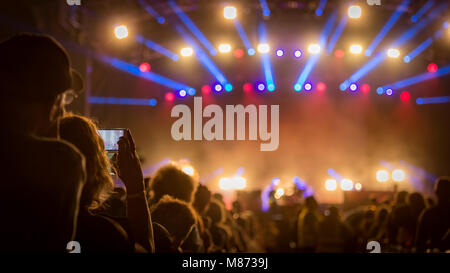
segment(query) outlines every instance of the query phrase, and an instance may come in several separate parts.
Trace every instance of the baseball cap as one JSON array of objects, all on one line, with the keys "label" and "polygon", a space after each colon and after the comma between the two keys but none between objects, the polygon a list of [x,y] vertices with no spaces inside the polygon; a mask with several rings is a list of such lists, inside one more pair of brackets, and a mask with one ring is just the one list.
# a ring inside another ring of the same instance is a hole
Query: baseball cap
[{"label": "baseball cap", "polygon": [[83,81],[81,75],[71,67],[71,62],[68,54],[61,44],[51,37],[47,35],[25,33],[14,36],[0,43],[0,90],[3,99],[17,99],[27,101],[51,101],[57,96],[71,89],[76,94],[82,93],[83,87]]}]

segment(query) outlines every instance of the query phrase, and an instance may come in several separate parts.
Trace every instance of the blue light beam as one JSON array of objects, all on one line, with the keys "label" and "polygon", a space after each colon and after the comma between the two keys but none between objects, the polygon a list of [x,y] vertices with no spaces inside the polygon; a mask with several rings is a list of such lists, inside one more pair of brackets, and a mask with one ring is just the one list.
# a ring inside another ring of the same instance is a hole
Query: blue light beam
[{"label": "blue light beam", "polygon": [[420,105],[427,104],[433,104],[446,103],[450,103],[450,96],[443,96],[439,97],[432,97],[422,98],[420,97],[416,99],[416,104]]},{"label": "blue light beam", "polygon": [[412,17],[411,15],[411,21],[415,23],[418,22],[418,21],[421,17],[422,16],[433,6],[434,2],[434,0],[429,0],[425,5],[420,8]]},{"label": "blue light beam", "polygon": [[[299,76],[294,86],[294,90],[297,91],[301,91],[305,82],[313,69],[319,58],[320,54],[315,54],[310,56]],[[321,50],[325,47],[327,39],[335,20],[337,16],[334,12],[328,19],[322,32],[319,37],[319,43]]]},{"label": "blue light beam", "polygon": [[252,48],[254,50],[249,40],[247,35],[240,22],[237,18],[233,20],[234,22],[235,27],[245,47],[248,53]]},{"label": "blue light beam", "polygon": [[439,30],[431,37],[430,37],[423,42],[418,46],[411,51],[410,53],[405,56],[404,56],[403,60],[405,63],[409,63],[409,62],[420,54],[425,50],[432,44],[434,39],[437,39],[441,37],[444,32],[445,27],[444,25],[444,28],[443,28]]},{"label": "blue light beam", "polygon": [[269,8],[266,0],[260,0],[260,4],[262,9],[262,13],[264,17],[266,17],[270,16],[271,12]]},{"label": "blue light beam", "polygon": [[147,4],[145,0],[138,0],[139,4],[155,19],[156,19],[159,24],[163,24],[165,22],[165,18],[162,16],[154,9],[148,4]]},{"label": "blue light beam", "polygon": [[[275,88],[273,77],[272,68],[270,58],[270,54],[266,53],[265,54],[261,54],[262,64],[266,82],[266,85],[269,91],[273,91]],[[267,35],[265,26],[266,25],[262,22],[261,21],[258,27],[259,37],[260,43],[267,43]]]},{"label": "blue light beam", "polygon": [[366,50],[365,53],[366,56],[371,56],[373,52],[378,45],[391,29],[405,11],[407,11],[408,6],[410,1],[408,0],[404,0],[397,8],[393,14],[380,31],[372,42]]},{"label": "blue light beam", "polygon": [[161,54],[170,58],[175,61],[177,61],[180,59],[179,58],[178,54],[175,53],[152,41],[144,38],[144,37],[140,35],[136,35],[136,39],[139,43],[143,44],[147,47]]},{"label": "blue light beam", "polygon": [[213,56],[217,54],[217,51],[208,40],[202,33],[189,17],[185,14],[173,0],[170,0],[169,3],[170,6],[181,20],[183,23],[193,34],[200,42],[210,53]]},{"label": "blue light beam", "polygon": [[88,97],[88,103],[93,104],[104,104],[125,105],[131,105],[150,106],[155,106],[156,104],[156,99],[152,98],[152,99],[128,98],[116,97],[99,97],[92,96]]},{"label": "blue light beam", "polygon": [[335,179],[335,180],[340,181],[342,180],[342,176],[336,172],[336,171],[331,168],[329,169],[328,169],[327,173]]},{"label": "blue light beam", "polygon": [[322,16],[323,12],[324,9],[327,2],[327,0],[321,0],[316,10],[315,9],[315,14],[318,16]]},{"label": "blue light beam", "polygon": [[331,37],[328,43],[327,49],[327,53],[330,54],[335,46],[343,31],[348,21],[348,15],[347,17],[346,15],[342,17],[339,23]]}]

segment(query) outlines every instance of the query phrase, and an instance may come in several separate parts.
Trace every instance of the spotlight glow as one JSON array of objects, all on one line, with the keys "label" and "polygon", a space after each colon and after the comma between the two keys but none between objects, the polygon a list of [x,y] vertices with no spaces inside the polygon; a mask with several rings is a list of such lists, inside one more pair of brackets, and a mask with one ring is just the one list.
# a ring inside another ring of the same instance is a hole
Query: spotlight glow
[{"label": "spotlight glow", "polygon": [[357,84],[353,83],[351,85],[350,83],[349,89],[353,92],[357,91],[358,87]]},{"label": "spotlight glow", "polygon": [[225,90],[228,92],[232,91],[233,87],[230,83],[227,83],[225,86]]},{"label": "spotlight glow", "polygon": [[368,84],[362,84],[361,87],[361,91],[364,93],[369,93],[370,91],[370,85]]},{"label": "spotlight glow", "polygon": [[149,66],[151,65],[145,62],[141,63],[139,66],[139,70],[142,72],[146,72],[150,71],[151,67]]},{"label": "spotlight glow", "polygon": [[386,90],[386,95],[391,96],[392,96],[393,92],[394,91],[390,88]]},{"label": "spotlight glow", "polygon": [[194,96],[196,94],[196,90],[192,88],[189,88],[187,92],[189,94],[187,95]]},{"label": "spotlight glow", "polygon": [[391,48],[387,50],[387,56],[391,58],[398,58],[400,55],[400,51],[398,49],[394,48]]},{"label": "spotlight glow", "polygon": [[211,91],[211,87],[209,85],[206,85],[202,86],[201,90],[203,94],[209,94]]},{"label": "spotlight glow", "polygon": [[182,48],[180,51],[180,55],[184,57],[187,57],[192,56],[194,51],[193,50],[191,47],[184,47],[186,48]]},{"label": "spotlight glow", "polygon": [[227,19],[231,20],[236,18],[237,14],[237,11],[235,7],[231,6],[226,6],[224,9],[224,18]]},{"label": "spotlight glow", "polygon": [[115,37],[118,39],[123,39],[127,37],[128,37],[128,30],[126,26],[124,25],[120,25],[116,27],[115,26],[114,31]]},{"label": "spotlight glow", "polygon": [[410,93],[405,91],[400,94],[400,99],[405,102],[409,101],[410,99]]},{"label": "spotlight glow", "polygon": [[244,51],[241,49],[236,49],[234,52],[234,56],[237,58],[242,58],[244,55]]},{"label": "spotlight glow", "polygon": [[294,90],[296,91],[300,91],[302,88],[301,84],[298,83],[294,85]]},{"label": "spotlight glow", "polygon": [[348,8],[348,17],[354,19],[360,18],[362,13],[361,8],[362,7],[355,5],[353,5]]},{"label": "spotlight glow", "polygon": [[337,188],[337,181],[333,179],[327,179],[325,182],[325,189],[328,191],[335,191]]},{"label": "spotlight glow", "polygon": [[257,48],[258,52],[262,54],[265,54],[269,52],[270,48],[270,46],[266,43],[262,43],[258,45]]},{"label": "spotlight glow", "polygon": [[278,188],[275,193],[274,196],[277,200],[278,199],[282,197],[285,193],[284,189],[282,188]]},{"label": "spotlight glow", "polygon": [[284,51],[282,49],[278,49],[276,52],[276,54],[278,57],[282,57],[284,55]]},{"label": "spotlight glow", "polygon": [[257,89],[260,91],[264,91],[265,87],[266,86],[262,83],[261,83],[257,85]]},{"label": "spotlight glow", "polygon": [[220,92],[224,89],[223,88],[220,84],[216,84],[214,87],[214,88],[216,92]]},{"label": "spotlight glow", "polygon": [[349,191],[353,189],[353,181],[349,179],[342,179],[340,183],[341,189],[344,191]]},{"label": "spotlight glow", "polygon": [[193,176],[194,174],[194,168],[192,167],[193,166],[187,165],[182,167],[182,171],[190,176]]},{"label": "spotlight glow", "polygon": [[255,49],[251,48],[247,50],[248,55],[251,56],[255,55],[256,51],[255,53]]},{"label": "spotlight glow", "polygon": [[299,58],[303,55],[302,54],[301,50],[295,50],[294,53],[294,57]]},{"label": "spotlight glow", "polygon": [[343,50],[339,49],[337,49],[334,54],[335,54],[335,57],[339,58],[343,58],[345,56],[345,52]]},{"label": "spotlight glow", "polygon": [[179,90],[179,96],[181,97],[185,97],[187,94],[186,90],[182,89],[183,90]]},{"label": "spotlight glow", "polygon": [[312,88],[312,84],[311,83],[307,83],[304,85],[304,89],[307,91],[310,91]]},{"label": "spotlight glow", "polygon": [[394,171],[393,169],[392,176],[392,180],[398,182],[400,182],[404,180],[405,178],[405,172],[403,170],[399,169],[395,169]]},{"label": "spotlight glow", "polygon": [[361,191],[362,187],[363,186],[359,183],[356,183],[354,188],[356,189],[354,190]]},{"label": "spotlight glow", "polygon": [[389,175],[387,171],[385,170],[378,170],[376,174],[376,180],[379,182],[384,182],[388,181],[389,177]]},{"label": "spotlight glow", "polygon": [[433,73],[434,73],[438,70],[438,66],[434,63],[430,63],[427,67],[428,72]]},{"label": "spotlight glow", "polygon": [[321,49],[320,45],[318,44],[310,44],[308,47],[308,52],[312,54],[319,54]]},{"label": "spotlight glow", "polygon": [[231,50],[231,45],[227,43],[223,43],[219,45],[218,49],[220,53],[229,53]]},{"label": "spotlight glow", "polygon": [[271,83],[267,86],[268,91],[270,91],[271,92],[275,90],[275,85]]},{"label": "spotlight glow", "polygon": [[361,45],[353,44],[355,45],[351,45],[349,49],[352,54],[358,54],[362,53],[362,47]]},{"label": "spotlight glow", "polygon": [[173,93],[169,92],[165,94],[165,100],[169,102],[171,102],[175,99],[175,95]]},{"label": "spotlight glow", "polygon": [[252,91],[253,89],[253,87],[251,83],[245,83],[243,86],[243,91],[248,93]]},{"label": "spotlight glow", "polygon": [[316,89],[320,92],[322,92],[326,90],[326,84],[322,82],[319,82],[317,85]]}]

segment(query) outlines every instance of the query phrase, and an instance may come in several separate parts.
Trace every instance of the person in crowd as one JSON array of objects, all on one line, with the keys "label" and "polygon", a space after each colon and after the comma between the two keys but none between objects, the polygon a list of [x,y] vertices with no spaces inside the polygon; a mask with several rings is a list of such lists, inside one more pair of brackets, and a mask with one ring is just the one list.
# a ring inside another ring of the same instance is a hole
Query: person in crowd
[{"label": "person in crowd", "polygon": [[404,191],[397,192],[396,201],[392,208],[388,225],[388,229],[389,243],[391,247],[399,251],[403,251],[411,245],[413,241],[414,236],[413,231],[411,227],[413,223],[409,207],[407,203],[408,196],[408,192]]},{"label": "person in crowd", "polygon": [[[119,141],[119,150],[116,167],[119,175],[126,187],[127,191],[126,197],[127,201],[127,218],[122,220],[125,224],[120,224],[118,220],[96,212],[113,192],[114,184],[109,172],[110,163],[106,153],[103,140],[97,131],[97,126],[89,118],[70,114],[61,119],[59,132],[62,139],[66,140],[75,145],[85,156],[87,179],[80,197],[80,209],[78,219],[78,228],[75,239],[80,243],[84,252],[133,252],[141,247],[150,252],[154,251],[152,226],[144,188],[144,182],[139,161],[136,155],[133,140],[129,131]],[[135,248],[135,242],[140,246]]]},{"label": "person in crowd", "polygon": [[[170,241],[172,244],[171,248],[178,252],[183,252],[182,246],[184,242],[189,236],[196,225],[196,213],[190,204],[182,200],[176,199],[166,194],[165,196],[161,197],[159,201],[151,207],[151,213],[153,221],[161,225],[166,228],[170,235]],[[165,246],[165,249],[169,249],[169,246]]]},{"label": "person in crowd", "polygon": [[[152,205],[157,203],[165,194],[175,198],[190,204],[194,201],[195,191],[197,188],[198,182],[191,176],[182,171],[180,167],[175,164],[168,164],[168,165],[161,167],[151,179],[150,184],[152,195],[150,202]],[[201,229],[200,224],[197,220],[194,227],[187,238],[183,242],[181,247],[184,252],[194,253],[205,252],[205,247],[201,235]],[[199,219],[199,215],[195,215],[195,219]]]},{"label": "person in crowd", "polygon": [[385,242],[387,234],[387,224],[388,220],[389,212],[386,208],[382,207],[377,211],[376,215],[375,220],[369,231],[369,240],[374,240],[380,242]]},{"label": "person in crowd", "polygon": [[67,244],[74,239],[79,206],[79,200],[86,178],[85,161],[83,156],[75,146],[66,141],[58,140],[57,129],[66,104],[70,103],[75,93],[82,90],[82,79],[71,67],[71,61],[65,49],[50,36],[24,33],[12,37],[0,43],[0,80],[2,128],[2,148],[1,163],[2,182],[0,186],[0,213],[4,220],[0,226],[0,251],[17,252],[66,252]]},{"label": "person in crowd", "polygon": [[315,252],[317,247],[318,241],[318,231],[319,223],[322,217],[318,211],[318,204],[316,200],[313,196],[310,196],[305,199],[305,207],[301,211],[298,217],[297,228],[297,245],[298,249],[302,252]]},{"label": "person in crowd", "polygon": [[450,250],[449,240],[450,220],[450,177],[439,177],[435,184],[435,193],[437,197],[437,203],[435,206],[425,209],[419,219],[415,244],[417,252],[424,252],[428,249],[433,251],[436,250],[444,252]]},{"label": "person in crowd", "polygon": [[351,239],[350,229],[347,225],[342,222],[340,218],[339,211],[336,207],[333,206],[328,209],[327,215],[320,221],[318,229],[318,243],[317,252],[334,253],[340,253],[348,251],[349,240]]},{"label": "person in crowd", "polygon": [[408,246],[409,248],[413,248],[415,243],[415,236],[417,232],[417,227],[419,218],[423,211],[426,207],[425,200],[421,194],[417,192],[416,192],[409,194],[408,201],[407,201],[410,211],[410,217],[411,217],[409,229],[412,237]]},{"label": "person in crowd", "polygon": [[210,232],[215,246],[214,252],[226,252],[228,246],[229,236],[231,236],[231,232],[230,232],[228,227],[226,227],[225,222],[226,217],[225,213],[225,209],[222,203],[213,197],[206,213],[211,220]]},{"label": "person in crowd", "polygon": [[206,186],[199,184],[195,193],[194,199],[193,206],[197,213],[199,217],[198,222],[199,220],[200,226],[199,224],[201,236],[204,244],[205,251],[210,252],[214,248],[213,244],[212,237],[209,231],[211,224],[211,219],[205,214],[208,208],[211,201],[211,192]]}]

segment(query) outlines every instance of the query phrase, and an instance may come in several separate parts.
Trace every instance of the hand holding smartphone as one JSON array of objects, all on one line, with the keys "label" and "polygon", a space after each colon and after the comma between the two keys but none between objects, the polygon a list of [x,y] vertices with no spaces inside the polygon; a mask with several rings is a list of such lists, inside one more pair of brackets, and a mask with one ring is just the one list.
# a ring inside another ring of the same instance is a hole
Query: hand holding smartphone
[{"label": "hand holding smartphone", "polygon": [[99,129],[98,132],[102,138],[104,142],[105,146],[105,150],[108,152],[118,152],[119,150],[118,142],[120,138],[121,137],[125,135],[126,128],[112,128],[110,129]]}]

